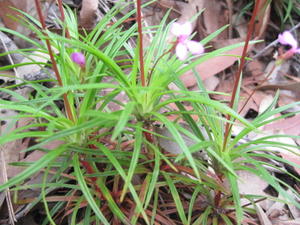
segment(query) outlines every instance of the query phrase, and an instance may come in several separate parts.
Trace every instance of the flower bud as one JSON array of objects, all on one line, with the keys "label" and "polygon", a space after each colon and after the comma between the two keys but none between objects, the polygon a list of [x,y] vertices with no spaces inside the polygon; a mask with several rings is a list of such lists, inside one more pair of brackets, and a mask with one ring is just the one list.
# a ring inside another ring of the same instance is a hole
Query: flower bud
[{"label": "flower bud", "polygon": [[80,52],[75,52],[71,54],[71,58],[73,62],[77,64],[82,68],[86,67],[85,66],[85,56]]}]

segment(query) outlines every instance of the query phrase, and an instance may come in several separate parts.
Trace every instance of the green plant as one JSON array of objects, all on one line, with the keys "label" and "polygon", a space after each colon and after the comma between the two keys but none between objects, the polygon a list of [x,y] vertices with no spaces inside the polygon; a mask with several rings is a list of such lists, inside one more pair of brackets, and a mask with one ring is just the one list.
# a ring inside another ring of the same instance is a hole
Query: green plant
[{"label": "green plant", "polygon": [[[112,8],[90,33],[83,35],[79,34],[75,14],[67,7],[61,22],[65,36],[48,31],[41,23],[27,14],[22,14],[32,22],[24,22],[42,42],[32,40],[14,31],[3,28],[0,30],[16,35],[33,44],[38,52],[45,53],[54,48],[59,54],[54,54],[51,63],[31,62],[43,66],[57,65],[56,75],[60,86],[47,88],[39,83],[22,81],[34,89],[37,94],[28,99],[6,88],[0,90],[14,95],[16,102],[0,100],[0,108],[18,110],[18,116],[11,118],[14,123],[23,118],[33,118],[32,124],[1,134],[0,144],[23,138],[33,138],[37,144],[29,146],[25,151],[44,151],[45,155],[36,162],[29,163],[24,171],[0,186],[0,191],[10,188],[16,191],[30,188],[41,188],[41,195],[31,202],[31,208],[42,200],[47,214],[43,224],[60,222],[59,217],[71,216],[71,224],[117,224],[121,222],[125,224],[174,224],[176,220],[184,224],[217,224],[220,220],[227,224],[241,223],[244,209],[240,204],[236,170],[245,170],[259,174],[289,201],[300,205],[287,195],[279,184],[286,184],[267,175],[270,173],[262,166],[266,163],[254,159],[259,153],[259,157],[271,157],[265,153],[265,145],[275,145],[283,147],[282,144],[269,141],[267,137],[251,141],[241,145],[237,145],[245,135],[274,120],[267,120],[271,116],[299,103],[282,107],[274,110],[270,107],[251,123],[240,116],[236,110],[210,98],[197,73],[199,92],[188,91],[178,77],[208,59],[245,44],[241,43],[210,52],[194,60],[179,61],[171,51],[173,44],[167,42],[170,25],[166,25],[167,14],[160,25],[137,30],[136,24],[126,30],[122,26],[134,11],[111,24],[111,18],[119,12],[117,7]],[[174,155],[166,153],[159,144],[158,138],[174,140],[182,151],[182,154]],[[22,185],[25,179],[42,170],[44,178],[42,184]],[[50,209],[48,203],[52,191],[62,187],[65,195]],[[238,120],[244,130],[234,138],[230,139],[230,130],[225,132],[227,124],[236,124]],[[81,52],[85,57],[85,64],[76,65],[70,57],[73,52]],[[151,44],[145,48],[141,47],[142,34],[155,33]],[[163,124],[172,137],[166,137],[157,133],[154,126],[158,124]],[[224,26],[200,42],[204,45],[228,27]],[[176,121],[170,121],[168,115],[175,115],[189,125],[190,129],[186,129]],[[44,144],[59,140],[63,143],[54,149],[45,149]],[[192,155],[200,149],[206,152],[208,160]],[[137,47],[133,47],[128,43],[129,39],[138,37],[139,41]],[[119,102],[115,97],[124,92],[128,100]],[[188,146],[182,135],[194,140],[195,144]],[[174,81],[179,90],[175,91],[169,89],[168,85]],[[111,103],[117,104],[120,109],[113,111],[108,109]],[[64,100],[65,107],[62,111],[55,102]],[[15,68],[23,64],[15,64],[1,69]],[[276,156],[272,156],[274,160],[290,163]],[[178,111],[169,107],[170,103],[176,104]],[[230,189],[224,185],[224,179],[229,181]],[[186,104],[192,105],[192,110],[186,110]],[[31,56],[27,49],[21,51],[26,55]],[[108,87],[110,91],[107,95],[102,94]],[[254,201],[254,196],[242,196]],[[195,121],[191,115],[195,115],[199,118]],[[287,146],[290,150],[297,147]],[[24,166],[21,162],[14,165]],[[39,20],[43,21],[42,13]],[[226,119],[223,115],[230,115]]]}]

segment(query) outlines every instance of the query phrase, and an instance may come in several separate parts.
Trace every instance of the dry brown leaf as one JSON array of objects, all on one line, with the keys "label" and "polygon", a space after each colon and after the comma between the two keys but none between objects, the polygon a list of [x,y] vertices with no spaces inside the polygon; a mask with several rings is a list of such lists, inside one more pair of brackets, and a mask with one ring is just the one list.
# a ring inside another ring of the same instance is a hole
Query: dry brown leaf
[{"label": "dry brown leaf", "polygon": [[209,77],[203,81],[204,87],[205,85],[206,90],[210,91],[214,91],[216,89],[220,82],[220,79],[215,76],[210,76],[212,77]]},{"label": "dry brown leaf", "polygon": [[[13,171],[15,167],[9,165],[9,163],[19,161],[21,155],[23,155],[19,153],[28,146],[28,141],[23,141],[19,139],[5,144],[1,146],[0,147],[1,154],[0,155],[0,184],[4,183],[10,178],[14,175]],[[13,117],[17,114],[14,111],[0,110],[0,118],[2,118],[1,122],[4,122],[5,124],[1,124],[0,131],[0,135],[2,135],[10,132],[17,128],[22,126],[22,123],[15,125],[17,124],[10,124],[11,120],[5,118]],[[0,208],[5,198],[5,192],[1,192],[3,193],[0,193]]]},{"label": "dry brown leaf", "polygon": [[[285,208],[285,203],[277,201],[278,202],[274,202],[274,204],[266,211],[266,215],[267,213],[269,219],[273,222],[273,220],[288,220],[289,218],[287,214],[287,210]],[[277,197],[280,199],[285,199],[280,196]]]},{"label": "dry brown leaf", "polygon": [[[296,206],[292,204],[288,204],[288,208],[293,218],[296,219],[300,220],[300,209]],[[291,192],[293,191],[289,190],[288,190],[288,192],[290,195],[294,195],[296,194]]]},{"label": "dry brown leaf", "polygon": [[[174,139],[172,134],[170,132],[166,127],[156,127],[155,126],[154,131],[162,136],[166,137],[167,138],[158,137],[158,144],[165,150],[170,153],[175,154],[180,154],[183,152],[182,149],[177,143]],[[191,146],[197,143],[196,142],[195,140],[194,140],[182,133],[180,133],[180,134],[182,138],[185,142],[187,146]],[[191,131],[189,127],[189,126],[184,123],[180,123],[180,126],[187,130]],[[205,156],[202,154],[198,152],[202,149],[200,149],[197,152],[197,156],[201,157]],[[199,127],[199,128],[205,136],[205,131],[203,127]],[[207,138],[209,137],[204,137]]]},{"label": "dry brown leaf", "polygon": [[266,90],[270,89],[277,90],[277,89],[293,91],[294,92],[300,96],[300,82],[290,82],[292,83],[278,84],[266,85],[262,85],[262,86],[258,88],[261,90]]},{"label": "dry brown leaf", "polygon": [[264,126],[264,130],[268,130],[275,131],[282,130],[285,134],[294,135],[300,135],[300,128],[299,130],[300,124],[300,115],[296,115],[296,116],[280,120],[270,124]]},{"label": "dry brown leaf", "polygon": [[[285,152],[281,152],[280,154],[282,157],[284,159],[294,163],[300,166],[300,157],[297,155],[293,154],[289,152],[283,153]],[[300,168],[296,167],[293,167],[298,174],[300,175]]]},{"label": "dry brown leaf", "polygon": [[245,116],[250,109],[252,109],[258,112],[259,110],[259,106],[260,106],[262,101],[266,96],[267,94],[263,92],[259,91],[255,91],[253,95],[252,95],[250,99],[244,107],[244,105],[252,92],[253,91],[249,88],[243,87],[243,88],[240,94],[241,98],[238,108],[239,111],[242,116]]},{"label": "dry brown leaf", "polygon": [[[34,162],[38,160],[46,154],[45,152],[38,151],[34,151],[31,153],[25,158],[19,161],[24,162]],[[57,140],[47,143],[44,145],[42,147],[49,150],[54,149],[63,144],[63,142],[59,140]],[[23,169],[22,167],[11,167],[11,171],[10,169],[9,174],[10,177],[15,176],[24,170]],[[35,175],[30,178],[30,180],[31,180],[35,179],[36,175]]]},{"label": "dry brown leaf", "polygon": [[[0,0],[0,18],[3,22],[6,27],[16,31],[26,36],[30,36],[30,35],[32,31],[24,26],[23,26],[13,19],[12,19],[8,16],[18,17],[22,16],[22,14],[11,8],[16,8],[21,10],[36,18],[37,17],[37,13],[34,0]],[[15,36],[13,38],[16,45],[17,45],[22,48],[27,48],[32,46],[26,41],[19,37]],[[42,6],[44,9],[46,5],[47,4],[42,4],[45,2],[41,0]],[[49,2],[53,0],[51,0],[46,0],[46,2]]]},{"label": "dry brown leaf", "polygon": [[[224,53],[223,56],[217,56],[206,61],[196,66],[195,70],[196,69],[202,79],[203,80],[204,80],[224,70],[235,63],[238,59],[237,55],[238,56],[242,56],[243,46],[241,46]],[[193,74],[193,71],[188,71],[188,72],[184,74],[180,77],[181,79],[187,87],[190,87],[195,85],[197,81]],[[234,56],[229,56],[232,55]]]},{"label": "dry brown leaf", "polygon": [[[237,175],[239,176],[238,185],[240,193],[241,194],[247,194],[265,196],[269,196],[263,191],[268,185],[268,183],[260,178],[260,177],[254,174],[247,171],[237,171]],[[268,208],[267,203],[268,205],[268,201],[266,200],[259,202],[259,205],[263,207],[264,208]],[[242,205],[250,203],[249,202],[249,201],[245,199],[241,199],[241,203]]]},{"label": "dry brown leaf", "polygon": [[[300,165],[300,160],[299,153],[295,148],[291,148],[285,149],[278,147],[274,146],[272,147],[268,147],[268,149],[273,151],[276,152],[281,155],[282,158],[286,160],[294,163],[298,165]],[[268,140],[284,144],[287,146],[296,146],[295,140],[292,139],[294,138],[286,137],[276,137]],[[265,133],[269,134],[267,135],[278,134],[284,134],[282,130],[277,130],[279,129],[275,130],[267,131]],[[294,167],[295,171],[297,171],[298,174],[300,174],[300,168],[296,167]]]},{"label": "dry brown leaf", "polygon": [[[261,37],[265,32],[266,29],[269,22],[270,17],[271,5],[269,0],[263,0],[259,2],[259,9],[260,9],[257,16],[255,25],[254,29],[254,33],[255,37],[261,38]],[[257,0],[256,1],[257,3]]]},{"label": "dry brown leaf", "polygon": [[[21,66],[17,68],[16,69],[16,77],[23,79],[25,75],[32,74],[37,72],[41,70],[41,66],[37,64],[28,64],[30,65]],[[49,59],[50,61],[49,54],[38,52],[33,52],[30,58],[24,58],[21,62],[21,63],[34,62],[32,61],[46,63]],[[18,82],[22,82],[19,80],[15,81]]]},{"label": "dry brown leaf", "polygon": [[[6,34],[5,33],[0,31],[0,52],[15,52],[19,49],[18,48],[11,38]],[[10,53],[9,55],[5,56],[7,62],[8,62],[11,64],[15,64],[19,63],[23,60],[24,56],[22,54],[16,53]],[[0,58],[2,61],[2,57],[0,57]],[[1,27],[1,23],[0,25]],[[3,77],[2,78],[3,80]]]},{"label": "dry brown leaf", "polygon": [[26,0],[18,1],[17,4],[15,4],[13,3],[17,1],[9,0],[4,0],[0,1],[0,17],[6,27],[11,29],[16,30],[19,24],[8,16],[14,15],[14,16],[19,15],[21,14],[17,12],[13,9],[11,8],[16,8],[21,9],[23,10],[27,8],[27,2]]},{"label": "dry brown leaf", "polygon": [[[204,25],[204,29],[206,34],[205,35],[211,34],[223,26],[227,24],[228,24],[229,20],[228,15],[228,11],[226,14],[222,8],[221,4],[218,3],[217,0],[208,0],[210,1],[205,1],[204,6],[205,10],[203,14]],[[228,32],[223,32],[216,38],[219,40],[228,38]]]},{"label": "dry brown leaf", "polygon": [[261,224],[262,225],[272,225],[272,223],[269,219],[265,212],[263,210],[259,205],[256,205],[256,209],[257,209],[256,211]]},{"label": "dry brown leaf", "polygon": [[80,13],[80,22],[81,26],[87,29],[92,29],[95,24],[96,18],[97,20],[98,8],[98,4],[99,4],[98,0],[83,0],[82,3],[82,7]]},{"label": "dry brown leaf", "polygon": [[[183,23],[190,20],[190,19],[198,13],[198,9],[200,12],[204,7],[204,0],[189,0],[187,4],[183,4],[179,5],[180,7],[181,16],[178,20],[179,23]],[[193,22],[193,27],[196,27],[194,26],[196,22],[196,21]]]},{"label": "dry brown leaf", "polygon": [[276,225],[299,225],[300,223],[300,219],[296,219],[298,220],[283,221],[281,221],[277,224],[273,224]]},{"label": "dry brown leaf", "polygon": [[261,76],[263,73],[265,64],[260,61],[256,59],[252,59],[254,60],[248,62],[246,66],[246,71],[251,75],[248,75],[254,78],[254,79],[258,77],[262,77]]}]

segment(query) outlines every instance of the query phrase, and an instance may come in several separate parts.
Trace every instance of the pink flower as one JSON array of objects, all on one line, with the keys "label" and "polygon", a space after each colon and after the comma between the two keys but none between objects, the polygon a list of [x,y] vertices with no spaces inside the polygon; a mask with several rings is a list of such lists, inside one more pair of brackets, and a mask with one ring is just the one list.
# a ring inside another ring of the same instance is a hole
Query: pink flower
[{"label": "pink flower", "polygon": [[198,55],[203,53],[204,51],[204,47],[198,42],[190,40],[188,40],[189,35],[191,35],[192,31],[192,24],[189,22],[185,22],[184,24],[180,24],[176,22],[174,22],[171,27],[171,31],[177,38],[176,53],[177,57],[181,60],[185,60],[187,58],[188,52],[188,51],[195,55]]},{"label": "pink flower", "polygon": [[85,57],[82,53],[78,52],[75,52],[71,54],[71,58],[73,62],[77,64],[82,68],[86,67],[85,66]]},{"label": "pink flower", "polygon": [[296,40],[291,33],[292,32],[286,31],[285,31],[281,34],[279,34],[278,38],[278,42],[282,44],[283,45],[287,45],[291,46],[291,49],[288,51],[291,52],[292,54],[299,53],[300,53],[300,48],[298,48],[298,44]]}]

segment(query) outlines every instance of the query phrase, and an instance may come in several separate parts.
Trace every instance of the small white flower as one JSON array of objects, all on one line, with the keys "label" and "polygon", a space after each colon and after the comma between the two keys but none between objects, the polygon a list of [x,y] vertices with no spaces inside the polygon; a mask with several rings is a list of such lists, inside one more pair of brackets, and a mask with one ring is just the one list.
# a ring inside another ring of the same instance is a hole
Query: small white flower
[{"label": "small white flower", "polygon": [[203,45],[198,42],[190,40],[188,40],[189,35],[191,35],[192,31],[192,26],[190,22],[185,22],[184,24],[180,24],[176,22],[175,21],[172,25],[171,30],[172,34],[174,34],[177,38],[176,53],[177,57],[181,60],[185,60],[186,59],[188,55],[188,51],[192,53],[194,55],[199,55],[203,53],[204,49]]}]

